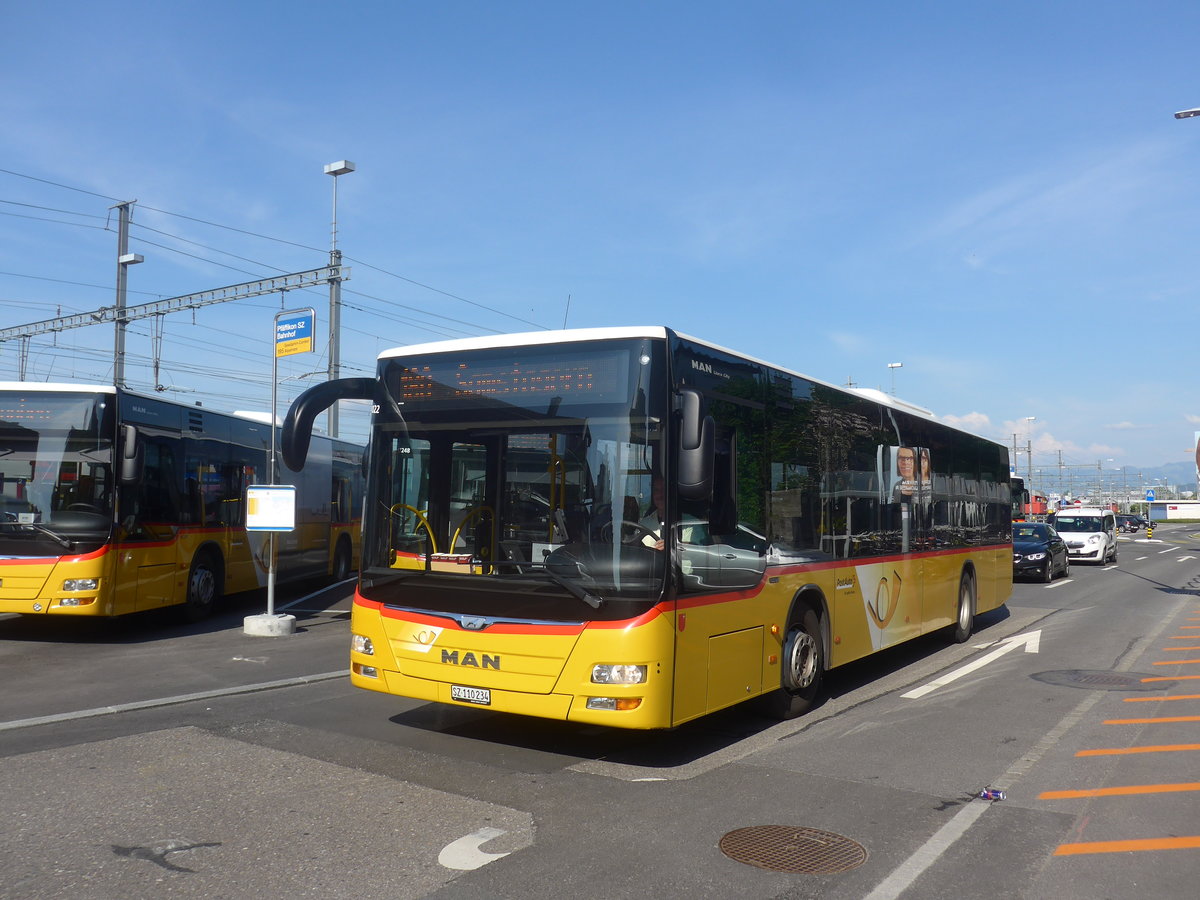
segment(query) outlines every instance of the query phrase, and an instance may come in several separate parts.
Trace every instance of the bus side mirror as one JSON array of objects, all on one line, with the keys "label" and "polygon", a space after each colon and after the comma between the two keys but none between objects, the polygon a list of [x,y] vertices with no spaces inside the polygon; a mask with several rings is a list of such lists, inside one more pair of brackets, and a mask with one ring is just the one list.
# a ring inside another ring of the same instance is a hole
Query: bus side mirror
[{"label": "bus side mirror", "polygon": [[680,498],[686,500],[705,500],[711,496],[712,490],[715,442],[715,423],[712,415],[705,415],[703,399],[699,391],[691,388],[683,388],[679,393],[682,414],[678,455],[678,493]]},{"label": "bus side mirror", "polygon": [[120,430],[118,476],[120,483],[124,485],[130,485],[137,484],[141,479],[144,465],[145,449],[135,426],[126,424],[121,426]]},{"label": "bus side mirror", "polygon": [[297,472],[303,470],[311,440],[313,424],[317,415],[339,400],[346,399],[372,400],[376,393],[376,380],[372,378],[347,378],[321,383],[308,389],[298,396],[289,409],[284,421],[281,439],[281,449],[284,462],[290,470]]}]

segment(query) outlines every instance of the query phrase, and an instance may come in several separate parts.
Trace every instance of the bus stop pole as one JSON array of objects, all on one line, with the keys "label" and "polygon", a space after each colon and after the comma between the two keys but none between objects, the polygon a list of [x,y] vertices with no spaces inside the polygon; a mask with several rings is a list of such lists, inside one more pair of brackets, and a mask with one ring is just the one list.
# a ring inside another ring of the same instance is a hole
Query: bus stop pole
[{"label": "bus stop pole", "polygon": [[[277,569],[277,531],[273,528],[267,532],[268,571],[267,586],[267,609],[264,615],[246,617],[244,621],[245,634],[260,636],[278,636],[294,634],[295,628],[295,617],[291,615],[276,615],[275,610],[275,593]],[[279,314],[274,321],[273,350],[270,415],[270,457],[268,463],[268,481],[271,486],[275,485],[277,477],[277,435],[278,427],[276,414],[277,400]]]},{"label": "bus stop pole", "polygon": [[[277,435],[277,387],[278,353],[273,351],[271,387],[271,440],[270,457],[268,470],[269,484],[276,485]],[[272,531],[268,533],[268,560],[267,603],[266,616],[274,616],[274,609],[276,578],[276,532]]]}]

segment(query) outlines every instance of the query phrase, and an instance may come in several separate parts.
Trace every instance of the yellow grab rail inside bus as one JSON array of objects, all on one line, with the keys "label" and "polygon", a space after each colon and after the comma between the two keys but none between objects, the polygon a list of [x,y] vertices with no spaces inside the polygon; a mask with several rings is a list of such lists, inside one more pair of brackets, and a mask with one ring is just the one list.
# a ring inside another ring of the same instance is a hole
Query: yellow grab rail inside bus
[{"label": "yellow grab rail inside bus", "polygon": [[390,507],[389,526],[389,549],[394,550],[394,538],[392,518],[396,517],[399,509],[408,510],[415,514],[419,524],[425,528],[429,536],[431,553],[437,553],[436,537],[428,520],[422,511],[408,504],[398,503]]}]

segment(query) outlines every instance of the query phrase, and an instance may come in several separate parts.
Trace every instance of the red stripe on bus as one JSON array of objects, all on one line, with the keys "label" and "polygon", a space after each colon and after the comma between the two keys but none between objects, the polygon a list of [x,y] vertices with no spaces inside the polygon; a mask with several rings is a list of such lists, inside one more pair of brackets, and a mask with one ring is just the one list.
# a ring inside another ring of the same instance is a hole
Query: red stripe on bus
[{"label": "red stripe on bus", "polygon": [[[597,621],[581,623],[533,623],[499,622],[489,625],[486,631],[490,634],[547,634],[568,635],[581,633],[585,628],[602,629],[624,629],[644,626],[654,619],[670,612],[668,604],[659,604],[636,618],[613,621]],[[368,600],[356,592],[354,602],[365,609],[375,610],[383,617],[456,631],[467,631],[448,615],[390,608],[380,601]]]},{"label": "red stripe on bus", "polygon": [[112,549],[112,545],[105,545],[95,551],[79,555],[59,557],[55,556],[32,558],[0,559],[0,566],[11,565],[45,564],[60,563],[71,563],[99,558]]}]

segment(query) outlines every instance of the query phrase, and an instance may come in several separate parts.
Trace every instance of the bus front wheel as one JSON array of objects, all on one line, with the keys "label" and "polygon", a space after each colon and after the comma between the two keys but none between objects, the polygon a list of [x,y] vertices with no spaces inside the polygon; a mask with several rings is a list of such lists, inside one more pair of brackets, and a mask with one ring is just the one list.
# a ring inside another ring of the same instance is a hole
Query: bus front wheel
[{"label": "bus front wheel", "polygon": [[197,622],[206,618],[211,614],[220,595],[220,585],[218,568],[210,553],[202,553],[195,558],[189,571],[186,596],[183,609],[184,616],[188,622]]},{"label": "bus front wheel", "polygon": [[814,706],[820,690],[824,667],[824,653],[819,616],[810,608],[805,608],[800,618],[791,621],[784,639],[781,655],[781,687],[761,698],[763,708],[772,718],[789,719],[799,716]]}]

